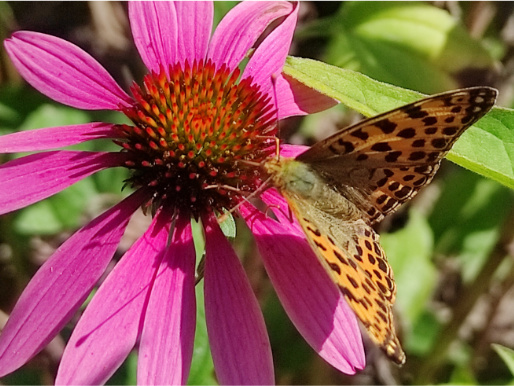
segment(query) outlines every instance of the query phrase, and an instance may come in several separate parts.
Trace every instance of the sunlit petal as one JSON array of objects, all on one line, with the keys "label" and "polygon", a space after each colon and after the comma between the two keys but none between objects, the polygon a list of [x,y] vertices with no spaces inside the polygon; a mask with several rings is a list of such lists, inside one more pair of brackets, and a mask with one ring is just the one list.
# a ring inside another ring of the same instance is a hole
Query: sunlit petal
[{"label": "sunlit petal", "polygon": [[221,384],[274,384],[273,365],[270,346],[262,314],[258,304],[239,259],[218,226],[216,219],[211,217],[206,223],[205,301],[205,309],[209,339],[217,377]]}]

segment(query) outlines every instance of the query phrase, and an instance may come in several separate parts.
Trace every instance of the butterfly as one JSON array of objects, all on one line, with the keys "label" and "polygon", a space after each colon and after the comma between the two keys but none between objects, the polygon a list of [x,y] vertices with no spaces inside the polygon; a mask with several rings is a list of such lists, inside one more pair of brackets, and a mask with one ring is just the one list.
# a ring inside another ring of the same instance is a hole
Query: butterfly
[{"label": "butterfly", "polygon": [[461,134],[489,111],[495,103],[497,90],[487,87],[474,87],[435,95],[365,120],[346,128],[319,142],[294,158],[277,157],[266,161],[264,166],[271,179],[271,184],[280,191],[300,224],[311,247],[372,339],[392,361],[400,365],[405,362],[405,356],[395,330],[392,308],[395,300],[396,288],[392,270],[379,243],[379,237],[372,226],[417,194],[420,189],[431,181],[444,157]]}]

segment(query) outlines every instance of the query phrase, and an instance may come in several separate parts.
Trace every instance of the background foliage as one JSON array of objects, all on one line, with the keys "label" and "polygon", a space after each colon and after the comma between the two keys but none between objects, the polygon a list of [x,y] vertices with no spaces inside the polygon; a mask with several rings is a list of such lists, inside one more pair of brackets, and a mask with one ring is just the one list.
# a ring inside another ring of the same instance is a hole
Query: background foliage
[{"label": "background foliage", "polygon": [[[398,288],[396,316],[408,359],[403,369],[393,365],[365,338],[368,366],[356,376],[344,376],[322,361],[296,332],[280,305],[265,274],[248,231],[238,223],[236,246],[263,308],[273,350],[278,383],[287,384],[513,384],[514,378],[514,316],[511,311],[514,306],[514,195],[514,117],[509,109],[497,108],[462,136],[448,158],[461,166],[445,161],[434,182],[398,213],[380,224],[381,239],[395,273]],[[285,73],[343,102],[334,109],[302,119],[289,119],[281,127],[283,138],[292,143],[312,143],[359,118],[358,113],[369,116],[420,98],[422,93],[433,93],[471,85],[489,85],[500,89],[499,105],[513,108],[514,8],[513,3],[448,3],[302,2],[299,25]],[[107,170],[81,182],[54,197],[0,218],[0,327],[4,322],[17,297],[33,273],[68,235],[127,193],[118,191],[125,176],[124,171]],[[93,54],[125,88],[145,72],[131,41],[125,4],[87,2],[0,3],[0,38],[5,39],[13,30],[26,29],[53,34],[71,41]],[[24,84],[0,47],[0,134],[42,127],[81,123],[93,120],[118,122],[119,114],[81,112],[55,104]],[[51,384],[65,343],[72,328],[73,323],[27,366],[0,381],[9,384]],[[212,384],[216,382],[203,321],[203,311],[200,307],[190,384]],[[136,353],[132,354],[110,383],[114,384],[135,384]],[[120,248],[117,258],[131,245],[148,220],[135,217]],[[233,2],[216,2],[216,21],[233,6]],[[110,144],[90,143],[77,146],[84,151],[106,149]],[[197,286],[198,306],[202,305],[202,287]],[[0,162],[8,161],[8,156],[0,154]],[[321,59],[326,64],[301,58]]]}]

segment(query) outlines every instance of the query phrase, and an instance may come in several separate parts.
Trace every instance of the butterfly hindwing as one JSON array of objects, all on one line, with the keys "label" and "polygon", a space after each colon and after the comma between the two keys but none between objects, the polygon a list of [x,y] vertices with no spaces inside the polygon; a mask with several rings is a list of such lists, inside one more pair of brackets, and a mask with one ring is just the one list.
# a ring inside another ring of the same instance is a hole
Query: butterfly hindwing
[{"label": "butterfly hindwing", "polygon": [[308,164],[341,193],[356,203],[370,224],[380,220],[416,194],[420,188],[430,182],[441,161],[461,134],[470,126],[483,116],[494,104],[497,91],[487,87],[475,87],[436,95],[362,121],[340,131],[324,140],[319,142],[297,157],[297,160]]},{"label": "butterfly hindwing", "polygon": [[300,200],[284,192],[285,197],[303,229],[312,248],[324,267],[338,287],[352,309],[364,325],[373,341],[382,348],[389,357],[398,364],[402,364],[406,359],[396,335],[393,319],[392,306],[396,291],[392,270],[388,263],[384,252],[378,242],[378,235],[367,225],[362,220],[352,221],[344,221],[319,210],[308,201]]}]

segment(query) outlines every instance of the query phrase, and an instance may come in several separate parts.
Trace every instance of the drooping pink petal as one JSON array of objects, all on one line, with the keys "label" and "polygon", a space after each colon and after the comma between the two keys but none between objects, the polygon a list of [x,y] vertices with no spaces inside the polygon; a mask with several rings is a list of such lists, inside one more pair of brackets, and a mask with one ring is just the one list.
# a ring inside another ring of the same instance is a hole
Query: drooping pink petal
[{"label": "drooping pink petal", "polygon": [[139,355],[137,383],[141,385],[186,384],[192,360],[196,316],[195,283],[195,253],[189,216],[178,217],[170,245],[158,268],[144,320],[144,325],[139,348]]},{"label": "drooping pink petal", "polygon": [[8,153],[23,152],[52,149],[68,146],[96,139],[105,138],[114,138],[118,137],[117,133],[113,128],[113,124],[94,122],[84,124],[37,129],[18,132],[6,135],[0,136],[0,153]]},{"label": "drooping pink petal", "polygon": [[138,191],[100,216],[78,231],[63,244],[36,273],[25,289],[12,312],[8,321],[0,336],[0,377],[16,370],[42,349],[65,325],[85,300],[114,254],[132,213],[148,198],[146,192]]},{"label": "drooping pink petal", "polygon": [[297,20],[299,4],[295,3],[293,9],[283,22],[270,33],[257,48],[246,66],[243,74],[243,78],[252,77],[254,82],[260,85],[263,93],[272,94],[272,74],[277,76],[280,74],[289,50]]},{"label": "drooping pink petal", "polygon": [[204,59],[206,58],[209,41],[211,35],[214,11],[214,7],[212,1],[180,1],[174,3],[176,10],[178,26],[177,53],[176,60],[184,64],[187,59],[191,65],[194,60]]},{"label": "drooping pink petal", "polygon": [[262,193],[260,197],[265,204],[270,208],[277,218],[284,230],[289,233],[293,233],[298,236],[304,238],[304,233],[299,223],[294,219],[294,215],[289,208],[287,203],[284,197],[279,194],[276,189],[272,188]]},{"label": "drooping pink petal", "polygon": [[291,227],[286,227],[246,203],[240,207],[240,212],[253,232],[266,269],[276,291],[288,315],[298,330],[310,345],[329,363],[342,372],[352,374],[358,369],[362,369],[366,363],[358,324],[354,314],[315,256],[307,242],[295,232],[291,232]]},{"label": "drooping pink petal", "polygon": [[12,160],[0,166],[0,183],[4,188],[0,190],[0,214],[2,214],[21,208],[48,197],[62,190],[80,180],[94,173],[106,168],[121,166],[126,159],[127,155],[123,153],[84,152],[79,151],[51,151],[31,155]]},{"label": "drooping pink petal", "polygon": [[24,31],[18,31],[3,43],[18,72],[22,75],[24,79],[40,92],[57,101],[70,106],[83,109],[99,110],[103,109],[118,110],[120,106],[128,106],[132,104],[132,100],[118,85],[112,77],[95,59],[78,47],[71,43],[56,37],[40,33]]},{"label": "drooping pink petal", "polygon": [[236,68],[264,31],[273,21],[281,17],[290,14],[293,8],[292,4],[288,2],[262,2],[249,1],[240,3],[230,10],[217,26],[210,43],[208,57],[212,59],[218,68],[225,63],[232,71]]},{"label": "drooping pink petal", "polygon": [[244,270],[235,253],[220,229],[215,218],[203,219],[205,225],[206,235],[205,290],[205,309],[207,328],[215,370],[220,384],[274,384],[273,366],[270,346],[263,318],[257,301],[246,276]]},{"label": "drooping pink petal", "polygon": [[337,101],[315,90],[288,76],[280,75],[276,81],[276,93],[278,101],[278,116],[280,120],[291,116],[300,116],[319,112],[325,110],[338,104]]},{"label": "drooping pink petal", "polygon": [[148,2],[132,1],[128,3],[129,16],[133,38],[140,55],[147,68],[157,73],[160,71],[161,64],[167,72],[170,64],[174,64],[177,60],[177,44],[178,36],[183,32],[178,29],[177,13],[176,15],[175,6],[172,2],[166,1]]},{"label": "drooping pink petal", "polygon": [[100,287],[83,314],[73,332],[62,357],[55,384],[103,384],[123,362],[135,345],[142,328],[144,313],[157,271],[166,249],[170,225],[170,217],[162,213],[158,213],[145,233],[124,255]]}]

